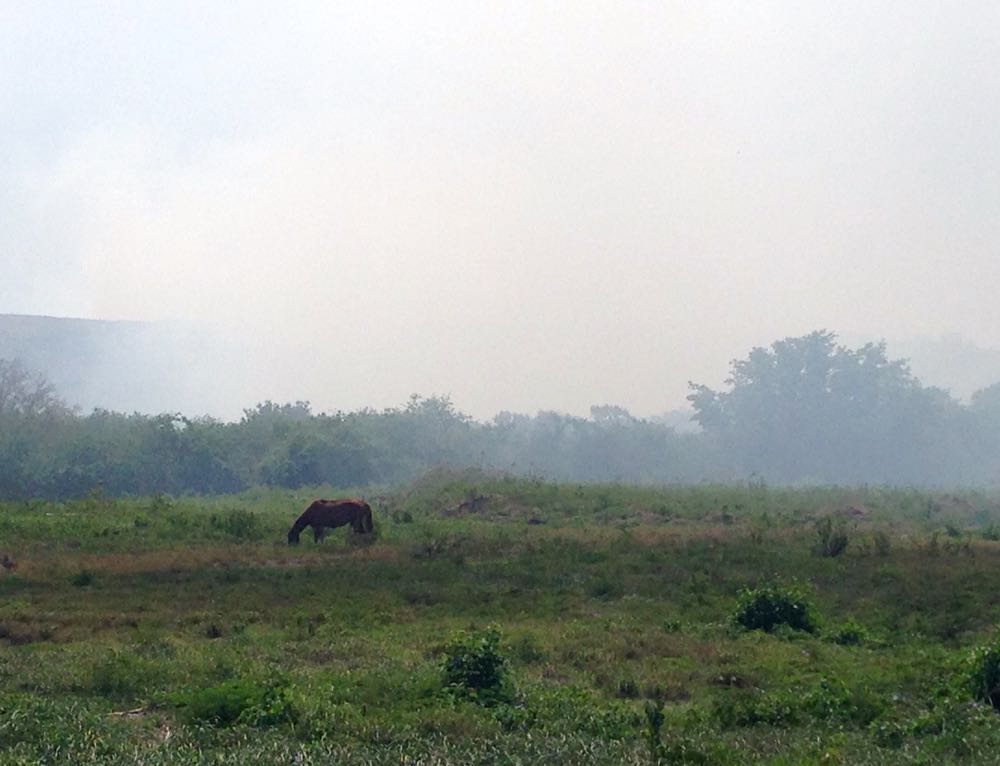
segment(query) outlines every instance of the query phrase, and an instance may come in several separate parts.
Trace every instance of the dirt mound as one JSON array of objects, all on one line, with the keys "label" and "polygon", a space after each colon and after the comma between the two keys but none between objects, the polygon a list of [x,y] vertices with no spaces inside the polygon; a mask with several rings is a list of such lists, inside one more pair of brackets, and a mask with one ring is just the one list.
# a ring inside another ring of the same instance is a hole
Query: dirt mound
[{"label": "dirt mound", "polygon": [[873,512],[870,508],[860,503],[855,503],[839,508],[833,511],[830,515],[846,519],[861,520],[870,518]]},{"label": "dirt mound", "polygon": [[442,510],[441,515],[450,517],[465,516],[475,516],[490,520],[522,520],[531,524],[539,524],[544,523],[544,519],[537,507],[527,506],[499,495],[477,495],[462,502],[456,506]]}]

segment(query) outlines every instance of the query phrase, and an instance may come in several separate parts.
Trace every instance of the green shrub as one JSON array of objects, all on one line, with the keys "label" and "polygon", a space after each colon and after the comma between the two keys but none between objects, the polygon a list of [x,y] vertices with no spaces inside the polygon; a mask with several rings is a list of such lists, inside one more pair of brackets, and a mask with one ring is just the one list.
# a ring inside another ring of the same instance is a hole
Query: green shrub
[{"label": "green shrub", "polygon": [[508,660],[501,650],[501,636],[498,626],[491,625],[485,629],[471,632],[464,631],[454,634],[445,647],[442,669],[446,688],[485,705],[490,705],[509,700],[511,696],[508,688]]},{"label": "green shrub", "polygon": [[869,641],[870,637],[869,633],[865,627],[853,620],[849,620],[829,633],[829,640],[837,644],[848,646],[856,646]]},{"label": "green shrub", "polygon": [[814,686],[805,690],[782,690],[769,692],[747,691],[730,691],[714,703],[713,714],[723,727],[764,725],[771,726],[790,726],[811,719],[863,726],[867,726],[881,715],[885,708],[885,702],[865,689],[851,689],[841,682],[824,678]]},{"label": "green shrub", "polygon": [[71,584],[76,587],[86,587],[93,584],[95,577],[91,571],[87,570],[81,570],[70,579]]},{"label": "green shrub", "polygon": [[967,684],[974,699],[992,705],[995,709],[1000,710],[1000,632],[992,642],[975,648],[968,659],[967,671]]},{"label": "green shrub", "polygon": [[295,721],[294,710],[287,689],[276,683],[265,683],[248,679],[235,679],[218,685],[174,696],[173,701],[186,721],[207,723],[216,726],[229,726],[237,723],[255,726],[266,726]]},{"label": "green shrub", "polygon": [[762,724],[769,726],[783,726],[797,723],[801,716],[798,697],[788,692],[776,693],[764,693],[753,691],[733,691],[714,701],[712,713],[724,729],[736,726],[751,726]]},{"label": "green shrub", "polygon": [[732,617],[733,624],[748,630],[761,630],[771,633],[778,625],[786,625],[791,629],[815,633],[817,629],[816,620],[811,606],[798,586],[785,588],[772,584],[767,584],[753,589],[745,588],[739,592],[737,607]]},{"label": "green shrub", "polygon": [[678,618],[667,618],[662,624],[663,632],[671,634],[681,632],[683,625],[682,621]]},{"label": "green shrub", "polygon": [[825,517],[817,523],[816,528],[818,540],[816,549],[820,555],[828,557],[835,557],[840,555],[846,550],[849,540],[846,529],[842,522],[835,523],[831,517]]},{"label": "green shrub", "polygon": [[801,709],[817,720],[832,720],[866,727],[881,715],[885,707],[884,702],[864,688],[849,689],[843,682],[824,678],[818,684],[801,695]]}]

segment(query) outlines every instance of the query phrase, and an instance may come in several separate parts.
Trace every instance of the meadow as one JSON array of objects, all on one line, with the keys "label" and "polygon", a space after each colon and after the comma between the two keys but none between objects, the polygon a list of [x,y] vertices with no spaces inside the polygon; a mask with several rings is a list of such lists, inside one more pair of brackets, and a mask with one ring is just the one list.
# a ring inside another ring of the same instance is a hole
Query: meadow
[{"label": "meadow", "polygon": [[[75,501],[0,503],[0,691],[0,764],[701,764],[1000,764],[1000,720],[989,695],[1000,688],[1000,494],[981,491],[934,492],[884,487],[791,489],[760,484],[648,487],[556,483],[477,472],[440,470],[401,487],[258,490],[218,497],[109,498],[97,491]],[[317,546],[307,530],[298,546],[286,545],[287,527],[312,498],[364,494],[375,510],[376,532],[368,537],[338,528]]]}]

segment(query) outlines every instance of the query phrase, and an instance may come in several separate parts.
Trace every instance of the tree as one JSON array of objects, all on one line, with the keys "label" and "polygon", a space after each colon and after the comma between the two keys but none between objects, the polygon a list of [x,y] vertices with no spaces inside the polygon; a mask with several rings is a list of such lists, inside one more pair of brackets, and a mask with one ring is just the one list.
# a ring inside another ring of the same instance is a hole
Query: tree
[{"label": "tree", "polygon": [[1000,482],[1000,383],[995,383],[974,393],[971,398],[969,409],[975,435],[976,449],[979,455],[984,479],[993,484]]},{"label": "tree", "polygon": [[833,332],[817,331],[801,337],[777,341],[768,348],[754,348],[745,359],[732,361],[727,392],[692,383],[689,398],[705,434],[719,443],[744,474],[755,473],[778,481],[891,481],[922,482],[933,474],[943,481],[949,464],[957,468],[961,450],[946,452],[943,445],[953,448],[961,409],[943,390],[922,387],[903,360],[889,360],[884,343],[868,343],[855,351],[838,344]]},{"label": "tree", "polygon": [[40,374],[29,370],[17,360],[0,359],[0,496],[25,496],[37,486],[40,476],[48,470],[50,455],[59,443],[61,434],[56,426],[70,410],[56,394],[54,387]]},{"label": "tree", "polygon": [[42,374],[29,370],[18,360],[0,359],[0,414],[34,415],[67,413],[69,409],[57,395],[54,387]]}]

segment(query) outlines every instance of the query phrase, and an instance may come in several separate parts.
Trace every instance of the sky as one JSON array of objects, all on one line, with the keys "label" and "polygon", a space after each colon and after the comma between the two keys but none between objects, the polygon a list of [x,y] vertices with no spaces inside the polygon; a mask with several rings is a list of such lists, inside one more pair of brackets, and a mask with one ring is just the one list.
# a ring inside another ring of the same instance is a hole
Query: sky
[{"label": "sky", "polygon": [[501,410],[586,412],[591,404],[616,403],[644,416],[683,406],[689,380],[721,385],[731,360],[773,340],[826,328],[852,341],[955,337],[984,348],[1000,347],[1000,132],[1000,5],[989,2],[537,2],[485,3],[57,2],[6,0],[0,14],[0,313],[195,322],[239,344],[240,381],[216,374],[213,388],[243,399],[311,400],[317,410],[399,405],[412,393],[449,395],[461,410],[485,418]]}]

